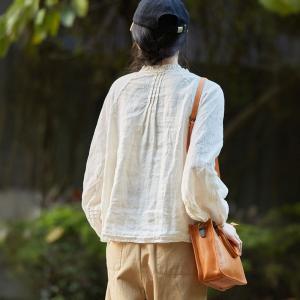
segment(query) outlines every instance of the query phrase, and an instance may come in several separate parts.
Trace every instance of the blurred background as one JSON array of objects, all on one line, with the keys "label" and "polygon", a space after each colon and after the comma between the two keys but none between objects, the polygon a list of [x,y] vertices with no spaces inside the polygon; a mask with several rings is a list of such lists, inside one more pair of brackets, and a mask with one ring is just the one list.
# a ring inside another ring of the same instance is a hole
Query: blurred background
[{"label": "blurred background", "polygon": [[[7,300],[28,299],[83,300],[104,299],[106,286],[105,243],[101,243],[87,222],[80,205],[84,169],[93,132],[105,97],[112,82],[129,71],[131,40],[129,29],[138,0],[0,0],[0,251],[0,299]],[[300,0],[214,0],[186,0],[186,4],[191,16],[188,44],[184,52],[186,65],[192,72],[215,81],[221,85],[225,95],[224,146],[219,157],[221,176],[229,191],[227,198],[230,207],[229,220],[239,223],[237,230],[244,243],[242,259],[249,285],[223,292],[209,291],[209,299],[282,299],[289,300],[300,299],[300,243],[299,160],[300,140],[299,136],[300,116]]]}]

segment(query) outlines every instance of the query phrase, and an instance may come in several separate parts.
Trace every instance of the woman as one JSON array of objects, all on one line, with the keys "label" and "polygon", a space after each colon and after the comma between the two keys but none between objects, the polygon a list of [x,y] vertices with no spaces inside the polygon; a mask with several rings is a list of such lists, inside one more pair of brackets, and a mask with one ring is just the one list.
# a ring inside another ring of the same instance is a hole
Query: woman
[{"label": "woman", "polygon": [[204,86],[188,152],[185,147],[187,138],[188,122],[200,76],[193,73],[178,64],[178,55],[185,42],[189,24],[189,15],[181,0],[165,1],[141,0],[134,14],[132,25],[130,29],[133,40],[134,60],[131,66],[136,70],[119,78],[112,84],[102,107],[91,144],[83,182],[82,207],[90,224],[102,242],[107,242],[106,255],[107,260],[108,282],[105,299],[119,300],[152,299],[160,300],[175,299],[198,300],[207,298],[207,288],[198,282],[196,266],[191,242],[188,231],[188,224],[198,221],[205,221],[210,218],[224,228],[225,235],[241,248],[241,241],[233,226],[226,222],[229,210],[226,199],[228,189],[218,176],[214,168],[215,159],[219,154],[223,145],[224,96],[221,87],[216,83],[207,79]]}]

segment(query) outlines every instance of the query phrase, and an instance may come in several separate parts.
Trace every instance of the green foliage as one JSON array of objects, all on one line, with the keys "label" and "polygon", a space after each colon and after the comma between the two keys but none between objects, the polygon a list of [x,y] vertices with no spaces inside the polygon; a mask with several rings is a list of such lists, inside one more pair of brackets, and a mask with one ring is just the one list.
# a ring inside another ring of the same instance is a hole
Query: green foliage
[{"label": "green foliage", "polygon": [[[47,295],[48,299],[100,299],[104,296],[106,285],[105,245],[101,243],[87,222],[80,206],[60,206],[45,211],[39,218],[32,221],[14,223],[10,224],[8,233],[1,243],[1,249],[15,270],[32,290],[37,292],[37,299],[41,294]],[[244,243],[242,259],[248,282],[247,286],[233,288],[224,293],[220,293],[210,289],[210,299],[279,299],[300,297],[300,275],[290,271],[300,269],[298,255],[300,248],[300,226],[297,222],[300,218],[300,203],[290,205],[286,205],[272,210],[257,224],[241,224],[236,228]]]},{"label": "green foliage", "polygon": [[9,7],[4,15],[0,16],[0,56],[3,56],[7,51],[11,43],[17,39],[24,30],[24,29],[27,24],[28,20],[33,19],[38,12],[39,4],[39,0],[25,1],[27,0],[15,0]]},{"label": "green foliage", "polygon": [[27,41],[35,45],[39,44],[49,36],[53,36],[57,35],[60,25],[67,27],[71,27],[74,23],[75,17],[83,17],[87,16],[89,3],[88,0],[73,0],[69,1],[57,0],[48,0],[44,2],[37,0],[14,0],[5,13],[0,18],[0,57],[6,54],[11,44],[21,37],[24,32],[27,32]]},{"label": "green foliage", "polygon": [[211,291],[212,296],[216,299],[264,299],[298,299],[300,296],[300,274],[291,270],[298,270],[300,267],[299,255],[300,251],[300,203],[296,203],[282,206],[278,208],[270,210],[268,214],[256,225],[244,224],[236,228],[243,242],[243,251],[242,260],[248,282],[247,286],[237,287],[223,294],[217,292]]},{"label": "green foliage", "polygon": [[78,16],[82,17],[86,16],[86,15],[88,11],[88,1],[86,0],[72,0],[72,6],[74,10]]},{"label": "green foliage", "polygon": [[38,218],[32,221],[20,222],[10,224],[8,232],[6,236],[1,242],[1,249],[15,273],[33,293],[33,298],[41,299],[42,295],[47,299],[96,299],[100,295],[104,295],[106,284],[106,276],[105,253],[106,244],[101,243],[93,231],[88,224],[80,206],[63,206],[59,205],[47,210]]},{"label": "green foliage", "polygon": [[[76,17],[85,17],[88,13],[90,0],[47,0],[43,1],[37,0],[14,0],[3,15],[0,18],[0,57],[4,57],[12,43],[22,38],[24,44],[29,43],[33,45],[37,45],[44,41],[48,36],[52,37],[56,36],[61,25],[68,28],[73,27]],[[300,12],[300,0],[258,0],[260,4],[267,9],[281,15],[295,14]],[[187,3],[192,17],[197,18],[200,10],[201,12],[208,4],[204,1],[196,1],[188,0]]]},{"label": "green foliage", "polygon": [[300,1],[298,0],[259,0],[259,1],[265,8],[278,14],[284,16],[292,14],[299,13],[300,11]]}]

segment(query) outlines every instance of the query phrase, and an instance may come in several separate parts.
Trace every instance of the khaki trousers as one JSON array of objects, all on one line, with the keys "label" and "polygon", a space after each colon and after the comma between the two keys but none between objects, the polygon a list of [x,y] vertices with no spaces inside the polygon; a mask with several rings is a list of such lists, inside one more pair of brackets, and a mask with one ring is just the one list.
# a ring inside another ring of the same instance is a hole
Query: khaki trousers
[{"label": "khaki trousers", "polygon": [[138,243],[130,242],[108,241],[106,249],[106,260],[108,279],[105,300],[203,300],[207,300],[207,287],[197,281],[197,271],[192,247],[192,243],[184,242],[158,243]]}]

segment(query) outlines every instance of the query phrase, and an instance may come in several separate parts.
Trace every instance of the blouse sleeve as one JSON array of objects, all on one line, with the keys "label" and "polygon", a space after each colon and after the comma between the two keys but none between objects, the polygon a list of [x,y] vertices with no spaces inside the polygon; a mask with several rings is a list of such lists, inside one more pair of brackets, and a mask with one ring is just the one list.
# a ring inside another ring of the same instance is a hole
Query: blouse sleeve
[{"label": "blouse sleeve", "polygon": [[184,167],[181,188],[182,198],[188,215],[193,219],[199,221],[206,221],[210,218],[218,224],[222,224],[226,222],[228,217],[229,209],[228,203],[225,199],[228,193],[228,189],[218,175],[215,169],[215,159],[219,154],[223,145],[223,129],[224,107],[224,95],[220,86],[212,81],[206,80],[204,84],[203,91],[197,113],[196,119],[191,136],[189,148]]},{"label": "blouse sleeve", "polygon": [[112,106],[113,96],[112,87],[111,87],[105,99],[100,112],[94,133],[91,142],[90,146],[84,174],[82,196],[81,204],[84,212],[89,223],[99,237],[101,232],[102,225],[101,214],[101,194],[103,182],[103,173],[106,154],[106,145],[110,112]]}]

